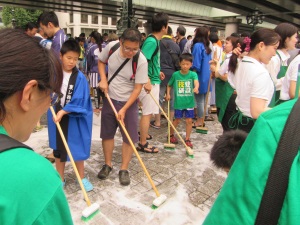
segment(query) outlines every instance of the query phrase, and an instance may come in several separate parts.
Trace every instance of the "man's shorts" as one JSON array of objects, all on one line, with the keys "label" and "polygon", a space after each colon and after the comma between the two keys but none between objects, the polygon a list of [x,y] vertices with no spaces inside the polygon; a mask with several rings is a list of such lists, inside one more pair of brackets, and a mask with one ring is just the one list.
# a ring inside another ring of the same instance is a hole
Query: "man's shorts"
[{"label": "man's shorts", "polygon": [[185,114],[185,118],[194,118],[194,109],[183,109],[181,110],[175,109],[174,113],[174,117],[177,119],[178,118],[183,118],[183,117]]},{"label": "man's shorts", "polygon": [[[142,115],[147,115],[158,114],[159,112],[159,107],[152,98],[143,88],[139,96],[139,100],[141,101],[142,105]],[[155,99],[159,102],[159,98],[160,84],[152,84],[152,87],[151,92]]]},{"label": "man's shorts", "polygon": [[[115,135],[116,131],[118,127],[119,126],[123,140],[124,143],[130,144],[122,128],[119,124],[113,111],[107,99],[105,97],[103,100],[103,105],[101,113],[101,127],[100,138],[103,139],[113,139]],[[134,143],[138,142],[138,107],[137,102],[134,102],[127,110],[126,112],[124,121],[125,127],[127,131],[133,142]],[[126,103],[127,102],[116,101],[118,100],[111,99],[117,111],[119,111]]]}]

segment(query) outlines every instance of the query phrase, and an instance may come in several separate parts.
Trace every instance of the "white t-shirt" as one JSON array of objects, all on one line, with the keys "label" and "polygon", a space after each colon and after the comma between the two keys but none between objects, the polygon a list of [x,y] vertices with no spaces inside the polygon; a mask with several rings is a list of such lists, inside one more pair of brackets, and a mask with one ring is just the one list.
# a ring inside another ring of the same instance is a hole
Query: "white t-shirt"
[{"label": "white t-shirt", "polygon": [[[135,81],[130,79],[133,75],[132,64],[132,59],[129,60],[121,70],[109,84],[108,93],[112,99],[126,102],[131,95],[135,84],[143,84],[147,83],[148,79],[148,64],[146,58],[141,52],[139,56],[135,77]],[[120,54],[120,47],[109,57],[108,64],[108,81],[114,73],[120,66],[124,62],[126,58],[123,58]],[[105,63],[108,58],[110,49],[119,41],[112,41],[99,53],[98,57],[100,61]]]},{"label": "white t-shirt", "polygon": [[228,67],[230,58],[232,54],[232,52],[231,52],[227,54],[226,54],[224,62],[222,63],[221,64],[219,69],[218,72],[221,76],[224,76],[227,72],[228,74]]},{"label": "white t-shirt", "polygon": [[63,95],[63,97],[61,99],[61,106],[64,107],[65,102],[65,98],[69,82],[70,78],[72,73],[68,73],[64,71],[63,72],[63,80],[61,88],[61,92]]},{"label": "white t-shirt", "polygon": [[[213,54],[217,53],[216,54],[216,58],[220,64],[222,61],[222,53],[223,51],[221,47],[216,44],[214,45],[213,46]],[[214,58],[214,55],[213,56]]]},{"label": "white t-shirt", "polygon": [[[289,60],[290,56],[288,53],[287,55],[283,52],[281,50],[277,50],[277,54],[271,58],[269,64],[265,65],[272,78],[273,82],[275,83],[276,89],[277,90],[281,90],[282,82],[283,78],[277,79],[277,75],[279,74],[281,65],[282,66],[287,66],[288,58]],[[279,53],[280,57],[278,55]]]},{"label": "white t-shirt", "polygon": [[280,95],[280,99],[284,100],[288,100],[290,99],[289,92],[290,85],[290,81],[297,81],[298,71],[299,66],[300,62],[300,55],[297,55],[292,61],[289,66],[287,70],[286,74],[283,79],[282,83],[282,87]]},{"label": "white t-shirt", "polygon": [[248,56],[244,56],[244,58],[240,61],[237,69],[234,76],[234,83],[237,93],[236,103],[239,109],[244,115],[252,118],[250,108],[250,98],[253,97],[266,100],[266,108],[272,99],[274,91],[274,84],[269,74],[264,65],[259,62],[255,59]]}]

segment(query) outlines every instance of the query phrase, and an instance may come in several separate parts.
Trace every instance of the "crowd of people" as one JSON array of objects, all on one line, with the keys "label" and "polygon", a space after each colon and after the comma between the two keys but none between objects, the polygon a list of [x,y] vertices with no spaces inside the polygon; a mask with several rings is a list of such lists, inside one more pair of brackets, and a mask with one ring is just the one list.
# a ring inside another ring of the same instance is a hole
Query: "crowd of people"
[{"label": "crowd of people", "polygon": [[[228,180],[204,224],[231,224],[224,222],[237,218],[233,224],[247,224],[255,218],[255,214],[252,210],[248,218],[240,218],[244,213],[243,208],[238,216],[237,204],[245,206],[249,199],[237,191],[242,200],[236,202],[230,189],[238,190],[239,185],[253,184],[254,179],[245,180],[241,178],[249,175],[245,161],[251,149],[269,146],[264,138],[256,138],[267,125],[269,133],[275,132],[270,151],[274,154],[287,117],[298,97],[299,88],[298,71],[300,60],[299,53],[288,65],[289,52],[295,49],[298,39],[298,28],[288,23],[281,23],[274,29],[261,28],[251,34],[228,36],[222,45],[215,27],[202,26],[195,29],[194,36],[186,37],[186,29],[181,25],[177,28],[175,36],[169,24],[169,16],[164,13],[156,13],[152,19],[152,32],[148,36],[134,28],[127,28],[119,38],[115,33],[101,35],[98,31],[94,31],[86,38],[84,32],[77,38],[67,38],[54,12],[42,12],[36,24],[28,23],[24,32],[14,29],[0,30],[0,43],[10,49],[0,53],[1,84],[0,97],[0,132],[20,142],[27,140],[33,128],[37,131],[41,129],[39,120],[51,103],[56,113],[56,119],[49,110],[47,116],[48,125],[49,145],[53,150],[53,156],[57,172],[43,158],[36,155],[25,146],[18,146],[12,151],[7,151],[0,156],[1,166],[0,175],[8,177],[9,186],[0,184],[1,194],[0,203],[12,202],[9,197],[14,191],[11,187],[17,187],[15,179],[21,172],[23,178],[19,182],[27,182],[34,199],[28,194],[28,201],[32,202],[38,194],[39,198],[27,222],[38,221],[42,222],[55,213],[57,221],[64,219],[64,224],[71,223],[70,213],[62,188],[66,185],[64,177],[65,164],[69,159],[62,139],[54,123],[60,122],[86,192],[94,189],[84,169],[84,161],[89,158],[91,149],[93,114],[102,121],[100,135],[105,162],[98,174],[98,179],[106,180],[113,169],[112,160],[115,143],[114,139],[119,123],[124,123],[127,131],[120,128],[122,136],[122,160],[119,172],[119,183],[125,186],[130,184],[130,175],[128,169],[133,152],[125,131],[136,145],[136,151],[153,154],[161,150],[149,143],[154,134],[149,134],[149,126],[161,130],[161,114],[157,101],[162,107],[165,101],[170,101],[170,118],[176,128],[184,117],[186,126],[185,144],[193,149],[191,137],[192,130],[214,119],[205,109],[207,104],[217,108],[218,119],[223,129],[223,134],[212,150],[211,158],[216,165],[230,172]],[[14,218],[2,214],[0,209],[0,224],[17,223],[25,217],[26,211],[20,210],[25,214]],[[12,157],[24,165],[24,155],[27,169],[20,171],[12,170],[7,158]],[[269,167],[265,166],[262,170],[253,172],[258,176],[263,174],[266,181]],[[172,128],[170,134],[170,142],[177,145],[178,141]],[[264,181],[262,181],[255,196],[259,202]],[[24,208],[18,201],[18,196],[14,195],[14,204],[7,204]],[[283,213],[283,221],[291,206],[286,203]],[[268,121],[273,121],[275,117],[279,120],[277,129]],[[11,59],[7,52],[13,52],[17,58]],[[290,221],[296,221],[297,215],[292,214]],[[110,99],[117,112],[117,117],[110,103]],[[254,209],[258,207],[259,203],[253,201]],[[225,210],[222,205],[225,200],[228,204]],[[138,108],[143,109],[139,120]],[[22,51],[23,45],[31,51]],[[260,156],[256,155],[257,160],[264,161]],[[271,155],[267,163],[273,163]],[[235,207],[235,213],[231,212],[231,207]],[[210,94],[210,102],[205,101]],[[291,190],[287,196],[294,195]],[[22,76],[25,70],[28,76]],[[12,37],[19,41],[12,42]],[[239,175],[242,170],[243,177]]]}]

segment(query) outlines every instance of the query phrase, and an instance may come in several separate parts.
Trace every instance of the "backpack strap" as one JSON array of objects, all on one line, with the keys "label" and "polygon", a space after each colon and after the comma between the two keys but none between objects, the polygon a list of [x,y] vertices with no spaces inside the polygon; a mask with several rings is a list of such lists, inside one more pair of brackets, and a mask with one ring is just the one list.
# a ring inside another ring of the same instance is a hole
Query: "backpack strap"
[{"label": "backpack strap", "polygon": [[34,150],[33,149],[26,145],[12,138],[7,135],[3,134],[0,134],[0,153],[4,152],[5,151],[17,148],[25,148],[30,150]]},{"label": "backpack strap", "polygon": [[264,192],[262,198],[256,219],[255,225],[277,225],[280,215],[283,204],[288,186],[289,181],[289,177],[291,166],[298,152],[300,144],[300,137],[299,132],[300,122],[299,118],[300,104],[300,100],[298,99],[293,108],[288,118],[283,131],[273,160]]},{"label": "backpack strap", "polygon": [[109,58],[120,46],[120,42],[117,42],[114,46],[113,45],[109,51],[109,53],[108,58],[106,63],[107,63]]},{"label": "backpack strap", "polygon": [[[138,51],[134,56],[132,62],[132,69],[133,73],[130,79],[130,80],[134,80],[135,78],[138,62],[140,51]],[[110,56],[119,48],[120,48],[120,42],[117,42],[109,51],[109,53],[108,58],[106,63],[107,63]],[[113,75],[111,79],[110,79],[108,83],[110,83],[113,79],[115,76]],[[122,68],[125,64],[121,67],[119,68],[123,69]],[[120,71],[119,69],[118,73]]]}]

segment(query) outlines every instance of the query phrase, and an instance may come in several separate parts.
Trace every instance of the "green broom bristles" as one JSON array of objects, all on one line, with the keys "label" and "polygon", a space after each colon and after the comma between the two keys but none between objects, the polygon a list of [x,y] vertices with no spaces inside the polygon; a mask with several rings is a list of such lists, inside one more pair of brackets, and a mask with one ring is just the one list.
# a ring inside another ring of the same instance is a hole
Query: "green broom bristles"
[{"label": "green broom bristles", "polygon": [[101,211],[99,210],[96,211],[89,216],[87,217],[82,216],[81,219],[82,221],[86,222],[90,220],[97,214]]}]

